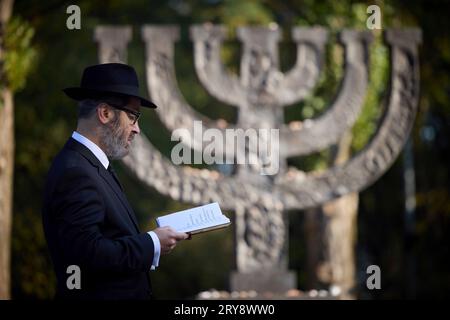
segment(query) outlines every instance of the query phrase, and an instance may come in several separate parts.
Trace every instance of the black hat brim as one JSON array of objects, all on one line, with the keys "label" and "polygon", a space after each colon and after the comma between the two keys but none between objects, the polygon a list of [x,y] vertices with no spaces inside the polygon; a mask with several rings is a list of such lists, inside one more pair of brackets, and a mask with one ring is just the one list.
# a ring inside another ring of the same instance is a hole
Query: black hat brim
[{"label": "black hat brim", "polygon": [[114,95],[125,96],[129,96],[137,98],[141,100],[141,106],[151,108],[157,108],[157,106],[152,102],[144,98],[134,94],[129,93],[112,91],[104,90],[97,90],[89,89],[78,87],[71,87],[63,89],[63,92],[69,97],[75,100],[80,101],[86,99],[91,99],[110,94]]}]

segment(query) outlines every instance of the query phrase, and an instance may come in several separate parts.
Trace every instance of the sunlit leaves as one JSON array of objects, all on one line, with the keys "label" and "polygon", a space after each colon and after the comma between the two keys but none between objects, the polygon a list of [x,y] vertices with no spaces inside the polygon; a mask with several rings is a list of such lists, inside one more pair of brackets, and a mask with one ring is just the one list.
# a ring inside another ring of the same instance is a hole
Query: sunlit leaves
[{"label": "sunlit leaves", "polygon": [[25,84],[27,75],[36,60],[37,52],[31,44],[34,34],[34,30],[29,23],[18,17],[13,17],[9,22],[6,28],[5,41],[5,57],[4,70],[8,87],[12,90],[15,91],[22,89]]}]

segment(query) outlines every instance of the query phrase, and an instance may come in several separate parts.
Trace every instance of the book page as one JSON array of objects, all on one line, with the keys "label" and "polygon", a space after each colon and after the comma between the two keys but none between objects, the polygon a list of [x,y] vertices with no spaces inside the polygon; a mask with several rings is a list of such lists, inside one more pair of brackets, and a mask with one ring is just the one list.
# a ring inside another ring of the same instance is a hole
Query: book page
[{"label": "book page", "polygon": [[221,210],[217,202],[209,204],[185,210],[159,217],[156,219],[159,227],[169,226],[179,232],[191,232],[214,227],[230,224],[230,220],[226,216],[222,214]]}]

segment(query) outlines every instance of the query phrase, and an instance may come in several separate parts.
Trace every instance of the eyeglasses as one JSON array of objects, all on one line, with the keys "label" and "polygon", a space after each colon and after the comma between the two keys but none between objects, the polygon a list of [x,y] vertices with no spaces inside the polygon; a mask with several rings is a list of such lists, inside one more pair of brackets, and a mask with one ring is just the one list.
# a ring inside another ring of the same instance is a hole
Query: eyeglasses
[{"label": "eyeglasses", "polygon": [[121,106],[112,105],[110,105],[116,109],[126,112],[128,117],[132,122],[133,125],[135,125],[139,119],[141,114],[140,112]]}]

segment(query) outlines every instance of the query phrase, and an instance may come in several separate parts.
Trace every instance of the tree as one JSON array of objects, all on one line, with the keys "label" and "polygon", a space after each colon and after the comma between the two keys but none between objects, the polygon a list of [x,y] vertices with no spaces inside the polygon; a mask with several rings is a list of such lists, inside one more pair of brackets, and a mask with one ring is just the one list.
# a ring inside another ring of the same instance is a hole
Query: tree
[{"label": "tree", "polygon": [[13,184],[14,154],[15,139],[14,134],[14,108],[13,93],[24,86],[26,77],[35,55],[34,49],[30,47],[30,42],[33,35],[33,30],[25,22],[18,18],[11,18],[13,9],[13,0],[1,0],[0,3],[0,299],[10,299],[10,271],[12,210]]},{"label": "tree", "polygon": [[13,123],[13,102],[12,91],[8,85],[4,69],[6,52],[5,47],[5,40],[6,26],[11,16],[13,4],[13,0],[1,0],[0,3],[0,285],[0,299],[10,299],[10,249],[12,197],[13,171],[14,136]]}]

